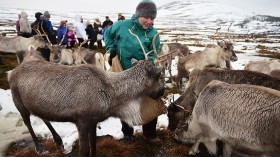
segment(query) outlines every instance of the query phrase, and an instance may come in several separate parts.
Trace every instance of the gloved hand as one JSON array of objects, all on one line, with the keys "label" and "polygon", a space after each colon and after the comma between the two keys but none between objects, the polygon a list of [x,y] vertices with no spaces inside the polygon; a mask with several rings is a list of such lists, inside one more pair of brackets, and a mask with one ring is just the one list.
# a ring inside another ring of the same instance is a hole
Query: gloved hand
[{"label": "gloved hand", "polygon": [[112,60],[117,54],[116,50],[112,50],[111,49],[110,54],[108,61],[109,65],[112,66]]}]

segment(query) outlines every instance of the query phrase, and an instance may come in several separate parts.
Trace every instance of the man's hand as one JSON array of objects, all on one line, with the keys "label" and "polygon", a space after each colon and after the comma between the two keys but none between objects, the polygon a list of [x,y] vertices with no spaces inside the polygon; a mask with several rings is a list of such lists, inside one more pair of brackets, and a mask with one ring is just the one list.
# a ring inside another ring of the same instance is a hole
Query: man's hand
[{"label": "man's hand", "polygon": [[111,49],[110,54],[108,61],[109,65],[112,66],[112,60],[117,54],[116,50],[112,50]]}]

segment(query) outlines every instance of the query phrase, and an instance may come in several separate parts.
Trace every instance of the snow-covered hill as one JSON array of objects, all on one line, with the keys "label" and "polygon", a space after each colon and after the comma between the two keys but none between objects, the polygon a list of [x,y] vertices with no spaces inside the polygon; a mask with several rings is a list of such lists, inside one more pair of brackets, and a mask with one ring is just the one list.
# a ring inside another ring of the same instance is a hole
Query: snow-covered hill
[{"label": "snow-covered hill", "polygon": [[177,1],[169,3],[158,8],[158,17],[155,23],[157,27],[160,27],[173,29],[177,29],[179,28],[187,30],[205,30],[214,29],[220,26],[228,26],[230,22],[234,22],[232,28],[235,32],[242,33],[262,33],[270,31],[275,32],[279,32],[280,28],[280,18],[269,16],[260,15],[256,15],[255,13],[238,8],[226,5],[210,2],[200,1],[196,1]]},{"label": "snow-covered hill", "polygon": [[[280,28],[280,17],[267,16],[261,15],[257,15],[254,13],[249,11],[234,7],[217,3],[191,0],[185,1],[176,1],[166,4],[162,6],[158,7],[158,15],[155,21],[155,27],[162,28],[186,30],[204,30],[215,29],[220,26],[228,26],[230,22],[233,22],[232,31],[239,33],[256,33],[275,32],[279,32]],[[107,12],[83,12],[81,8],[81,12],[70,12],[66,13],[56,12],[50,11],[51,15],[51,19],[54,24],[58,24],[60,20],[65,19],[72,23],[74,19],[74,14],[79,13],[84,17],[85,21],[89,20],[92,22],[95,17],[99,17],[101,21],[105,20],[105,16],[109,16],[113,21],[117,21],[117,13]],[[35,20],[34,14],[39,11],[44,13],[44,10],[37,10],[31,9],[29,10],[17,8],[0,8],[0,23],[8,23],[13,24],[17,19],[17,15],[23,10],[27,12],[29,16],[29,19],[31,22]],[[126,18],[130,18],[133,13],[124,13]],[[7,27],[1,27],[0,30],[7,29]],[[52,10],[50,8],[46,10]],[[11,29],[15,29],[13,26]]]}]

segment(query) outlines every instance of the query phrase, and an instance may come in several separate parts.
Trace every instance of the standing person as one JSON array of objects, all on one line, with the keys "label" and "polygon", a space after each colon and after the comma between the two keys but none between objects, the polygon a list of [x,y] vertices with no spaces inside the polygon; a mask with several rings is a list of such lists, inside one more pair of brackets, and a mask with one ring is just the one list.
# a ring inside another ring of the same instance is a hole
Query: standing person
[{"label": "standing person", "polygon": [[121,20],[125,20],[125,17],[121,14],[123,13],[118,13],[118,21]]},{"label": "standing person", "polygon": [[16,22],[16,30],[18,34],[20,30],[20,24],[19,23],[21,16],[22,15],[18,14],[18,20]]},{"label": "standing person", "polygon": [[57,43],[61,44],[62,45],[67,45],[68,41],[67,33],[68,31],[66,26],[67,20],[61,20],[60,25],[57,30]]},{"label": "standing person", "polygon": [[75,44],[78,44],[78,40],[76,39],[74,31],[72,26],[69,26],[68,28],[67,37],[68,41],[66,49],[67,48],[73,48]]},{"label": "standing person", "polygon": [[102,48],[102,42],[103,38],[102,29],[103,31],[101,23],[99,19],[99,18],[96,17],[94,21],[94,29],[97,34],[98,38],[97,36],[97,42],[98,48]]},{"label": "standing person", "polygon": [[[84,41],[88,39],[86,34],[85,27],[83,23],[83,19],[81,15],[77,14],[76,13],[75,18],[74,27],[75,33],[79,42],[80,45],[83,41]],[[87,48],[88,46],[88,44],[86,43],[83,45],[81,46]]]},{"label": "standing person", "polygon": [[[43,21],[43,14],[40,12],[36,12],[35,15],[36,20],[31,24],[32,30],[32,35],[36,35],[37,34],[36,30],[37,31],[41,34],[47,33],[46,34],[47,36],[46,38],[44,35],[43,37],[47,42],[47,38],[48,36],[48,39],[51,35],[51,32],[49,30],[46,25],[46,22]],[[50,57],[50,49],[46,48],[42,48],[40,51],[42,55],[45,60],[50,61],[49,59]]]},{"label": "standing person", "polygon": [[20,17],[21,17],[19,21],[20,31],[19,30],[18,35],[24,37],[29,38],[31,36],[31,32],[32,32],[31,26],[29,22],[27,16],[28,18],[28,14],[26,12],[22,11],[20,15]]},{"label": "standing person", "polygon": [[[157,30],[153,26],[154,19],[155,19],[157,14],[157,10],[156,6],[154,2],[150,0],[142,0],[137,6],[135,14],[129,19],[122,21],[118,21],[106,30],[104,41],[105,41],[106,48],[110,53],[109,61],[110,65],[112,58],[117,54],[121,65],[124,70],[131,68],[131,59],[141,60],[145,59],[142,49],[139,42],[136,37],[129,33],[129,29],[136,35],[138,36],[146,52],[153,50],[152,41],[153,37],[157,34]],[[142,126],[143,132],[143,138],[147,140],[156,136],[156,130],[157,118],[156,118],[147,124]],[[134,133],[133,127],[131,127],[126,123],[122,121],[122,131],[126,140],[134,140],[133,132]],[[160,40],[161,39],[157,38],[155,43],[158,54],[160,51]],[[148,57],[152,60],[154,60],[154,53],[150,53]]]},{"label": "standing person", "polygon": [[106,16],[106,18],[102,25],[103,30],[107,25],[112,25],[114,23],[110,20],[109,16]]},{"label": "standing person", "polygon": [[86,28],[86,32],[88,36],[88,40],[89,38],[90,40],[88,47],[90,49],[95,50],[96,48],[95,49],[94,44],[97,40],[97,34],[94,29],[92,25],[93,24],[88,24]]},{"label": "standing person", "polygon": [[46,24],[46,28],[47,27],[49,33],[48,38],[49,36],[50,41],[52,44],[56,44],[57,43],[56,40],[56,33],[53,28],[52,22],[50,20],[50,13],[47,11],[45,11],[43,17],[43,22],[47,23]]}]

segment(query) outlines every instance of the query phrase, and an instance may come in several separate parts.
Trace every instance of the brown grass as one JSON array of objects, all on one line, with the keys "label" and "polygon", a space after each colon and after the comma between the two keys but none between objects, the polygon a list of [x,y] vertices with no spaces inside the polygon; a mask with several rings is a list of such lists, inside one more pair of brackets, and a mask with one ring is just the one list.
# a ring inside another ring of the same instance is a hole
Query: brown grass
[{"label": "brown grass", "polygon": [[5,89],[9,89],[9,84],[7,80],[7,71],[14,69],[18,64],[17,61],[15,54],[8,54],[0,53],[1,60],[5,63],[2,65],[0,65],[0,88]]},{"label": "brown grass", "polygon": [[[97,142],[97,153],[96,151],[98,157],[157,157],[155,156],[164,157],[183,157],[187,156],[190,148],[183,144],[176,141],[168,130],[158,130],[156,138],[150,141],[147,141],[142,138],[142,133],[136,133],[136,140],[132,142],[128,142],[123,140],[116,140],[109,136],[98,137]],[[12,144],[8,150],[7,157],[68,157],[66,156],[77,157],[78,155],[78,140],[74,143],[72,151],[68,154],[63,154],[63,149],[59,147],[55,146],[55,144],[52,139],[43,140],[43,145],[49,152],[48,154],[40,155],[35,151],[34,144],[30,144],[23,147],[18,147],[17,143]]]},{"label": "brown grass", "polygon": [[268,50],[262,49],[257,52],[260,53],[255,56],[266,57],[272,58],[279,59],[280,59],[280,53],[278,52],[273,52]]}]

